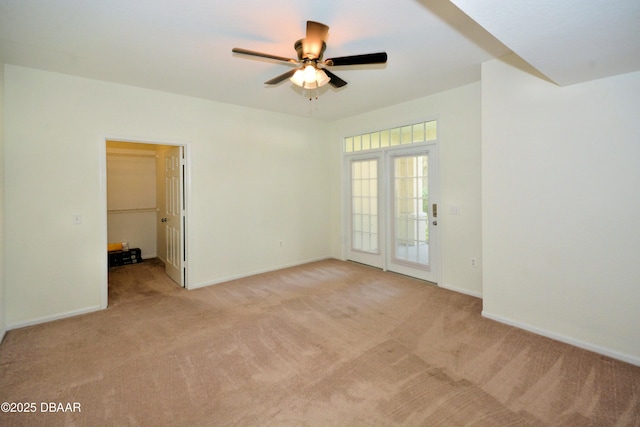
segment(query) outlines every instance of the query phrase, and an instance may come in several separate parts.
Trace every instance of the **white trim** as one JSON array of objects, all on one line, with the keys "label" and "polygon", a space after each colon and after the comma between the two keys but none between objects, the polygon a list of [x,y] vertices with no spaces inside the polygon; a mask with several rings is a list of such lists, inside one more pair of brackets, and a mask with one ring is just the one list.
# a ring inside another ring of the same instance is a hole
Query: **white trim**
[{"label": "white trim", "polygon": [[203,282],[196,284],[192,285],[189,289],[195,289],[220,284],[234,280],[240,279],[256,275],[270,272],[292,267],[294,267],[310,263],[315,262],[331,259],[336,259],[330,256],[320,257],[282,265],[275,267],[271,267],[264,269],[256,270],[252,272],[229,276],[222,278],[209,282]]},{"label": "white trim", "polygon": [[32,320],[22,321],[8,325],[6,330],[11,330],[53,321],[76,316],[90,313],[103,310],[104,308],[100,306],[91,306],[85,308],[56,314],[49,316],[40,317]]},{"label": "white trim", "polygon": [[640,366],[640,356],[620,352],[604,347],[586,342],[560,334],[541,329],[500,316],[488,312],[483,309],[482,316],[489,319],[521,329],[558,341],[580,348],[590,351],[638,366]]},{"label": "white trim", "polygon": [[[108,242],[107,182],[107,155],[106,144],[107,138],[103,136],[98,138],[99,148],[99,166],[98,170],[99,176],[99,190],[98,201],[99,205],[98,214],[98,224],[103,224],[103,228],[99,244],[101,248],[107,248]],[[100,284],[100,309],[106,309],[108,306],[108,258],[105,252],[105,256],[102,256],[100,262],[101,279]]]},{"label": "white trim", "polygon": [[446,284],[438,284],[438,287],[459,293],[482,299],[483,297],[481,292],[470,291],[470,290]]}]

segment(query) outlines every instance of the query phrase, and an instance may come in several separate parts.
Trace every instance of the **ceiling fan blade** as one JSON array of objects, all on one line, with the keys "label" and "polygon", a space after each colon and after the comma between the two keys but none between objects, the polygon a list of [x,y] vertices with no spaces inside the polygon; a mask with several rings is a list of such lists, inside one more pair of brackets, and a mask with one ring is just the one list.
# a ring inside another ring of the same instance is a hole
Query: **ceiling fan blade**
[{"label": "ceiling fan blade", "polygon": [[348,83],[337,76],[333,73],[328,70],[323,68],[322,71],[326,73],[326,74],[330,79],[329,84],[337,88],[339,88],[344,86]]},{"label": "ceiling fan blade", "polygon": [[380,53],[375,53],[340,57],[328,59],[324,62],[325,65],[330,66],[362,65],[368,64],[372,64],[387,63],[387,52],[378,52]]},{"label": "ceiling fan blade", "polygon": [[235,53],[253,56],[271,59],[287,62],[295,64],[298,64],[298,60],[293,59],[275,55],[268,54],[250,50],[239,48],[233,48],[231,52]]},{"label": "ceiling fan blade", "polygon": [[272,79],[265,82],[265,84],[267,84],[271,85],[279,83],[287,79],[292,77],[299,68],[296,68],[280,75]]},{"label": "ceiling fan blade", "polygon": [[326,25],[318,22],[312,21],[307,21],[307,25],[306,36],[307,39],[318,39],[322,41],[326,41],[328,35],[329,27]]}]

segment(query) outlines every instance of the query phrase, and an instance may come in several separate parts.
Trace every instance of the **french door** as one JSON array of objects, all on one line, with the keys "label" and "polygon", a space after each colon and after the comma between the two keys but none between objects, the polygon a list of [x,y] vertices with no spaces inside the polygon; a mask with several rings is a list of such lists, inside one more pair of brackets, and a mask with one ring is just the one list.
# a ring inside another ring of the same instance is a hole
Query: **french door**
[{"label": "french door", "polygon": [[382,208],[382,195],[380,178],[383,174],[381,153],[373,155],[353,156],[348,160],[348,174],[350,182],[349,189],[349,212],[348,216],[349,226],[349,234],[348,259],[384,269],[384,236]]},{"label": "french door", "polygon": [[436,283],[438,282],[437,207],[438,188],[437,177],[437,145],[430,145],[403,149],[390,149],[381,152],[348,157],[347,167],[350,184],[348,205],[349,231],[348,259]]},{"label": "french door", "polygon": [[438,256],[437,235],[437,150],[435,145],[426,148],[390,151],[387,162],[388,166],[389,195],[387,212],[390,231],[387,241],[387,269],[393,271],[437,283],[437,260]]}]

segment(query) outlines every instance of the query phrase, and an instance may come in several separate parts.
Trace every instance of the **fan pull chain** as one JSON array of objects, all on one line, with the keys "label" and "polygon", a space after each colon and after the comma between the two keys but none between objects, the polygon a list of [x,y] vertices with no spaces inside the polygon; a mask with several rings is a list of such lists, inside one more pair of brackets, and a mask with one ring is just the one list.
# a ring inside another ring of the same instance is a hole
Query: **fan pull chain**
[{"label": "fan pull chain", "polygon": [[[313,90],[311,89],[307,89],[309,93],[309,101],[312,101],[313,95]],[[315,95],[315,99],[318,100],[319,96],[319,90],[317,86],[315,89],[316,94]]]}]

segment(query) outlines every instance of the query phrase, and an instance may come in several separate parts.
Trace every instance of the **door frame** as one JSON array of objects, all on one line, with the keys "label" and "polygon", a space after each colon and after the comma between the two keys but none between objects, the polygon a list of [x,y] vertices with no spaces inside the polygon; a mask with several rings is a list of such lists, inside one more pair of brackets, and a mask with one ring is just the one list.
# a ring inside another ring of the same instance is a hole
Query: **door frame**
[{"label": "door frame", "polygon": [[[99,178],[100,184],[99,203],[101,206],[101,216],[99,220],[102,225],[102,235],[99,243],[99,253],[103,253],[108,243],[107,189],[107,141],[127,142],[152,145],[181,146],[183,149],[183,154],[185,163],[184,168],[183,186],[184,196],[184,226],[183,233],[184,285],[185,289],[190,289],[189,283],[190,267],[188,260],[189,248],[189,218],[191,194],[191,177],[190,144],[182,141],[168,140],[164,140],[153,138],[148,138],[101,135],[99,138]],[[101,308],[108,308],[108,257],[105,255],[101,261],[103,273],[103,281],[101,285]]]}]

